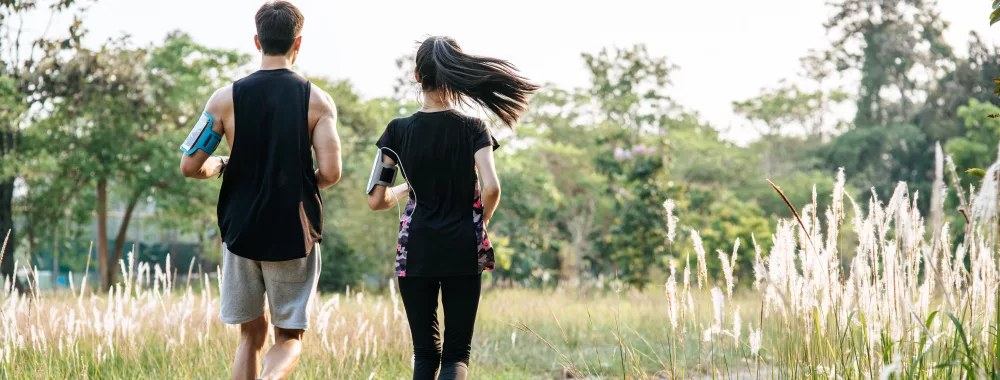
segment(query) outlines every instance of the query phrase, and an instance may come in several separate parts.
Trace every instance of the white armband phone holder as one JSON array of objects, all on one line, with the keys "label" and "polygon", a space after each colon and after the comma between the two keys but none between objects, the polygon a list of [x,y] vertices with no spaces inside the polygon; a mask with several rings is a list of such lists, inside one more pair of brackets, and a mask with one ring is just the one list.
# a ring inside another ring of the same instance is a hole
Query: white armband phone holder
[{"label": "white armband phone holder", "polygon": [[376,155],[366,191],[367,194],[371,194],[376,185],[382,185],[387,187],[391,187],[394,185],[397,174],[397,170],[395,165],[388,164],[383,162],[383,148],[379,148]]}]

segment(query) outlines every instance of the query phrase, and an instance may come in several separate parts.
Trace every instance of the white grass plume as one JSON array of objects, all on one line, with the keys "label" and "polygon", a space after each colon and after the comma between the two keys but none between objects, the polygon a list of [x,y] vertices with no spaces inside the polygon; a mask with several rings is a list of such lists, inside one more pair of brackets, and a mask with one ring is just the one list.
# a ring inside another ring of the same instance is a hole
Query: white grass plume
[{"label": "white grass plume", "polygon": [[667,234],[668,241],[672,244],[675,240],[676,234],[676,226],[679,219],[674,215],[675,203],[672,199],[667,199],[669,200],[664,201],[663,205],[666,214]]},{"label": "white grass plume", "polygon": [[700,236],[696,230],[692,229],[691,232],[691,236],[695,252],[697,257],[698,269],[697,279],[699,288],[702,288],[708,280],[707,266],[706,261],[706,255],[702,240]]},{"label": "white grass plume", "polygon": [[1000,162],[993,165],[988,169],[984,178],[981,182],[980,188],[973,199],[971,207],[973,220],[981,224],[990,222],[997,214],[998,181],[996,180],[1000,174]]}]

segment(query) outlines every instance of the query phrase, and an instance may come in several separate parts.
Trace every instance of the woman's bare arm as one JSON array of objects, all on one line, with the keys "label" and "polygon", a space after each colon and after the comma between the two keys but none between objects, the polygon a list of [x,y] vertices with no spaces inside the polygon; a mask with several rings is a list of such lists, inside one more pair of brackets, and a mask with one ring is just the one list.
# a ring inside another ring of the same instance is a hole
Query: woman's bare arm
[{"label": "woman's bare arm", "polygon": [[[408,197],[409,188],[408,184],[404,183],[403,184],[393,187],[390,192],[388,187],[381,185],[376,185],[371,194],[368,195],[368,205],[372,210],[377,211],[388,209],[396,205],[403,199]],[[383,155],[383,162],[392,165],[396,162],[391,159],[388,155]]]},{"label": "woman's bare arm", "polygon": [[487,223],[491,220],[493,215],[499,204],[501,193],[501,189],[495,166],[493,154],[493,147],[489,146],[481,149],[475,153],[475,159],[480,179],[482,185],[483,217]]}]

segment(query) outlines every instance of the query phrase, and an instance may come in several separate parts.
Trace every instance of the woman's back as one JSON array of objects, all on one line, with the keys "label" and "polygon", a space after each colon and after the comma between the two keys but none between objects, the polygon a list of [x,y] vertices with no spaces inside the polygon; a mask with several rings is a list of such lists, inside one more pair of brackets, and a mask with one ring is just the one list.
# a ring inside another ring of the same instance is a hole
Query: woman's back
[{"label": "woman's back", "polygon": [[[463,116],[451,108],[461,104],[481,106],[511,128],[528,106],[528,96],[539,88],[519,75],[513,65],[504,60],[465,54],[454,39],[446,37],[428,37],[420,46],[415,57],[414,79],[420,83],[423,96],[423,111],[406,118],[393,120],[377,143],[380,148],[389,148],[390,152],[380,150],[382,165],[398,165],[409,183],[390,188],[385,180],[368,187],[368,205],[373,210],[383,210],[399,205],[400,200],[408,195],[410,200],[401,219],[396,261],[397,282],[408,320],[414,349],[413,379],[463,380],[467,377],[475,320],[481,293],[481,272],[494,267],[493,251],[485,227],[499,203],[501,192],[492,151],[499,146],[482,120]],[[439,294],[445,315],[445,333],[442,342],[437,315]],[[372,178],[382,178],[382,166],[375,165]],[[482,192],[478,181],[482,176]]]},{"label": "woman's back", "polygon": [[476,172],[475,153],[483,148],[499,146],[484,123],[479,119],[463,115],[453,110],[437,112],[418,112],[406,118],[391,121],[376,145],[392,150],[411,188],[410,199],[402,220],[397,253],[396,273],[400,276],[448,276],[473,275],[481,272],[479,250],[485,238],[478,178]]}]

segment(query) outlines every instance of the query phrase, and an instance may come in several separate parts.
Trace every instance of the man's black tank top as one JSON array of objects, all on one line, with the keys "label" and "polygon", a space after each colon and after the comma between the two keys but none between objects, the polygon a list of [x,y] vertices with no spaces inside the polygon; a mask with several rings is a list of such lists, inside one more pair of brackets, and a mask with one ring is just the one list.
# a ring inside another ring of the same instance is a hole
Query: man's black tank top
[{"label": "man's black tank top", "polygon": [[308,128],[308,114],[311,82],[290,70],[260,70],[233,83],[235,126],[231,156],[224,174],[218,205],[219,227],[228,250],[239,256],[258,261],[283,261],[307,257],[316,243],[322,240],[322,202],[315,179],[311,140]]}]

